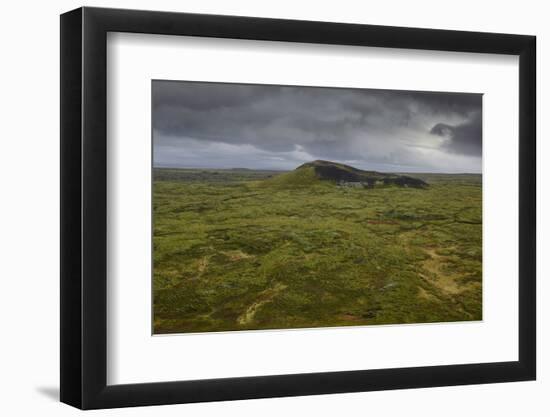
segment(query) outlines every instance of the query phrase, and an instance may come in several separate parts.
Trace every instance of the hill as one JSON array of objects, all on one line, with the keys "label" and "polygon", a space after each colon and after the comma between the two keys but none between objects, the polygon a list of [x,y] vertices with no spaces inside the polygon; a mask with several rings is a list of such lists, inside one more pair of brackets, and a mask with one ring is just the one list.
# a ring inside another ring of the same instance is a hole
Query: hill
[{"label": "hill", "polygon": [[374,171],[366,171],[347,165],[330,161],[316,160],[299,166],[293,171],[279,175],[269,180],[273,185],[288,186],[310,186],[322,183],[333,183],[339,186],[345,187],[370,188],[389,186],[420,188],[425,188],[429,185],[421,179],[408,176],[388,173],[382,173]]}]

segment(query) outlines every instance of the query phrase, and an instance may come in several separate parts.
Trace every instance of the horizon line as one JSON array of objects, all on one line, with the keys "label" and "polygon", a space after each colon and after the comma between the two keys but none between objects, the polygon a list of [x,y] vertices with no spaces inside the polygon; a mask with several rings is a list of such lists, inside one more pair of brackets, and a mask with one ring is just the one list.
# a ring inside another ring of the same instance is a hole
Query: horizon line
[{"label": "horizon line", "polygon": [[[216,170],[220,171],[239,170],[260,171],[264,171],[289,172],[294,170],[299,167],[292,169],[261,168],[233,167],[221,167],[217,168],[209,167],[201,167],[179,166],[167,166],[169,165],[158,166],[152,165],[152,169],[172,169],[193,170],[191,169],[200,170]],[[429,171],[393,171],[371,170],[372,171],[383,173],[408,174],[433,174],[456,175],[483,175],[483,172],[451,172]],[[368,171],[360,168],[358,168],[364,171]]]}]

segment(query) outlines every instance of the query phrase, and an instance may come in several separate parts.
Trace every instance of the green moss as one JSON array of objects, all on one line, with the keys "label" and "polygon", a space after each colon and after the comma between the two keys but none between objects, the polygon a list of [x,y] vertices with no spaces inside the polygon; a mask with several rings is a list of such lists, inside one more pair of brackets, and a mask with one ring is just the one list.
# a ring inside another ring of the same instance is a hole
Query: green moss
[{"label": "green moss", "polygon": [[[153,251],[154,333],[192,332],[332,326],[477,320],[481,319],[482,277],[481,176],[448,175],[421,176],[431,184],[425,189],[390,187],[359,189],[339,187],[329,182],[320,183],[307,168],[297,175],[242,170],[232,171],[176,170],[155,174],[153,202],[154,220]],[[257,303],[250,320],[238,320]],[[444,287],[449,279],[453,287]]]}]

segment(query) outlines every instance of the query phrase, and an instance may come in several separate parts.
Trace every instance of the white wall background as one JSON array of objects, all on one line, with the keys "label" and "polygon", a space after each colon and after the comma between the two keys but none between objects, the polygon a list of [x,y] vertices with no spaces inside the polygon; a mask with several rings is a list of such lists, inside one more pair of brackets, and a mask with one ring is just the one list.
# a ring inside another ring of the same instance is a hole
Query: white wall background
[{"label": "white wall background", "polygon": [[[2,332],[0,347],[0,409],[4,415],[77,415],[77,410],[57,402],[59,367],[58,355],[59,197],[59,14],[82,5],[78,1],[60,0],[56,2],[10,2],[3,5],[1,24],[0,112],[2,123],[1,137],[0,178],[3,198],[0,207],[0,320]],[[98,1],[88,0],[86,5],[205,13],[228,14],[361,23],[533,34],[538,36],[539,202],[539,378],[534,382],[276,399],[99,411],[93,415],[165,416],[186,414],[196,416],[269,416],[309,414],[327,416],[336,414],[351,415],[465,416],[482,415],[513,416],[517,415],[544,416],[549,414],[550,362],[547,357],[550,343],[550,328],[545,321],[550,315],[550,285],[546,279],[550,272],[550,262],[543,257],[550,249],[550,222],[540,214],[550,209],[550,193],[542,187],[550,178],[550,168],[541,166],[543,161],[550,161],[550,148],[542,140],[549,127],[543,116],[550,88],[544,74],[549,73],[550,34],[544,2],[533,0],[513,1],[477,1],[443,2],[439,0],[395,1],[302,1],[206,0],[196,1],[144,0]]]}]

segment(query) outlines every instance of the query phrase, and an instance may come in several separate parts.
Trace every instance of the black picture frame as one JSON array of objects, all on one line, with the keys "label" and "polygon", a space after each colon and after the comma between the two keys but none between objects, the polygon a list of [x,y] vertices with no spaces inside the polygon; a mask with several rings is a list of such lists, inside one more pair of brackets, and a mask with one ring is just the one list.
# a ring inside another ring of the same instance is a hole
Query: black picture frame
[{"label": "black picture frame", "polygon": [[[61,358],[61,401],[82,409],[89,409],[290,396],[534,380],[536,376],[536,88],[536,38],[532,36],[272,19],[83,7],[61,15]],[[517,55],[519,59],[519,354],[518,361],[488,363],[264,376],[107,386],[107,276],[106,269],[107,221],[106,48],[107,32],[120,32],[328,44]]]}]

